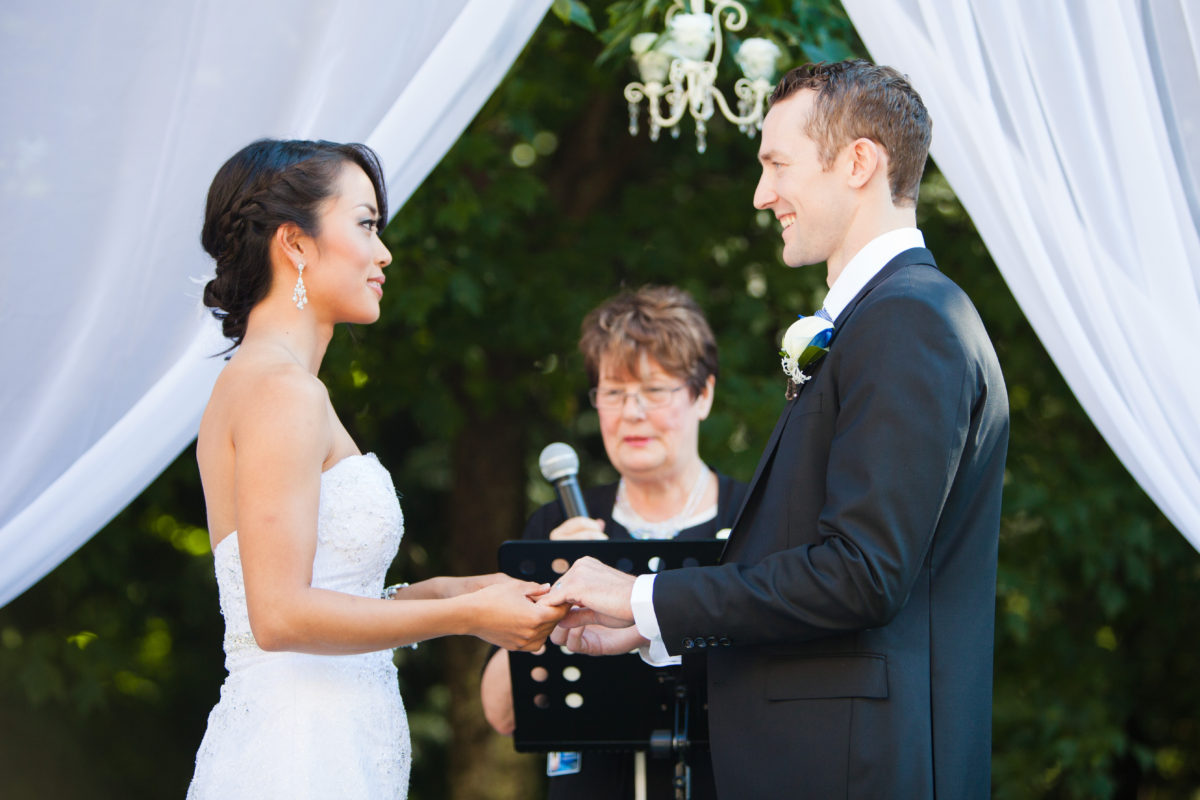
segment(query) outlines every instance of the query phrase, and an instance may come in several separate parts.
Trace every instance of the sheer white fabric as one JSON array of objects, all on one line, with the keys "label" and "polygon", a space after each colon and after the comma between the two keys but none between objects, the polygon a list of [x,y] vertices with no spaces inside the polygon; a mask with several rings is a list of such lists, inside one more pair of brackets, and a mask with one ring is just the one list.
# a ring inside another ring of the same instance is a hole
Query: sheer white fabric
[{"label": "sheer white fabric", "polygon": [[[213,554],[225,627],[224,646],[228,673],[198,752],[188,800],[350,799],[404,798],[412,761],[409,730],[390,650],[334,656],[259,649],[250,628],[237,532],[222,537]],[[403,532],[403,518],[390,476],[372,454],[344,458],[322,475],[312,586],[362,597],[380,597],[387,568],[395,557]]]},{"label": "sheer white fabric", "polygon": [[1085,3],[976,0],[907,0],[890,3],[843,0],[848,13],[875,60],[907,72],[934,116],[933,156],[965,206],[1022,309],[1079,400],[1120,459],[1178,529],[1200,549],[1200,375],[1195,368],[1200,329],[1200,9],[1192,0],[1096,0]]},{"label": "sheer white fabric", "polygon": [[4,341],[0,410],[0,606],[6,603],[67,557],[145,487],[191,440],[222,359],[209,357],[227,345],[199,302],[211,263],[198,244],[205,194],[216,168],[239,147],[261,136],[365,141],[378,150],[385,165],[393,210],[409,196],[486,100],[543,16],[551,0],[272,0],[252,3],[218,0],[165,3],[76,3],[59,0],[15,0],[0,10],[0,214],[5,230],[0,266],[0,341]]}]

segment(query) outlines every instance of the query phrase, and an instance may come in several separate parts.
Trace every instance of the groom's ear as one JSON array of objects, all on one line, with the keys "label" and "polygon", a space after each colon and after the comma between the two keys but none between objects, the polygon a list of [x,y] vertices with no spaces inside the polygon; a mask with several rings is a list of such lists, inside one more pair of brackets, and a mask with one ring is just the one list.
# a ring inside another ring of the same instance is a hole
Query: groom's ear
[{"label": "groom's ear", "polygon": [[874,141],[864,137],[856,140],[849,145],[846,150],[846,157],[848,161],[848,170],[847,181],[849,186],[854,189],[860,189],[868,185],[877,174],[881,174],[886,182],[887,174],[887,154],[881,145]]}]

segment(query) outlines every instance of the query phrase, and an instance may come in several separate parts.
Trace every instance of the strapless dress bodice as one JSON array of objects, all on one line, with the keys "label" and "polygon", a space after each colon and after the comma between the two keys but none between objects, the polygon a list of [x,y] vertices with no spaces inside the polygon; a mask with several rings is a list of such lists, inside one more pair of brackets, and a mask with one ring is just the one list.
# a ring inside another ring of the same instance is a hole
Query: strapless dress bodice
[{"label": "strapless dress bodice", "polygon": [[[345,457],[321,474],[316,552],[313,565],[312,586],[367,597],[380,597],[387,569],[397,552],[403,533],[403,515],[389,474],[373,453]],[[239,664],[255,660],[265,653],[257,646],[250,629],[237,530],[222,538],[213,551],[221,610],[225,623],[224,645],[227,669],[233,671]]]}]

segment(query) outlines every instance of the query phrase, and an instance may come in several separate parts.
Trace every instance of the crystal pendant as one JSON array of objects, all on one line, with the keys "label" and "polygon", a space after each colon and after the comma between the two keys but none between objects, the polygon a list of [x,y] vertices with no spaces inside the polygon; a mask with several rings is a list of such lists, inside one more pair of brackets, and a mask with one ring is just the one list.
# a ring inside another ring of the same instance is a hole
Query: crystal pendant
[{"label": "crystal pendant", "polygon": [[303,310],[307,302],[306,288],[302,278],[303,270],[305,265],[301,262],[298,266],[298,278],[293,290],[292,301],[298,309]]}]

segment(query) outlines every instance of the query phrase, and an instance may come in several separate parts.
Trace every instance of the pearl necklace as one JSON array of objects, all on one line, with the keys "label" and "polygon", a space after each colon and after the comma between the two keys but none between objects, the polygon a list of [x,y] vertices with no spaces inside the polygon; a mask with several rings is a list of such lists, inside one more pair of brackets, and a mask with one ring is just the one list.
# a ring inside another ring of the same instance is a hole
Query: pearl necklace
[{"label": "pearl necklace", "polygon": [[628,498],[624,477],[619,480],[614,510],[614,520],[622,524],[634,539],[673,539],[683,528],[684,523],[688,522],[696,513],[707,488],[707,480],[712,471],[703,465],[682,509],[668,519],[657,521],[647,521],[632,506]]}]

